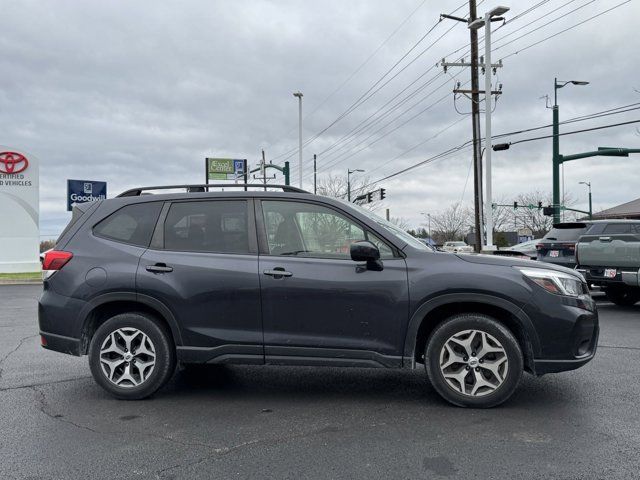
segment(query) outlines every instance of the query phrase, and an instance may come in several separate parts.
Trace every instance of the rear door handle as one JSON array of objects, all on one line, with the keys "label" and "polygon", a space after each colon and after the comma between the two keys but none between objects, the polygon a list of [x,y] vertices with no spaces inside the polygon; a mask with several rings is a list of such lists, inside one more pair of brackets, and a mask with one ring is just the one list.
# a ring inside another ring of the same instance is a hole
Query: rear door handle
[{"label": "rear door handle", "polygon": [[158,263],[154,265],[150,265],[146,266],[146,270],[153,273],[168,273],[173,271],[173,268],[163,263]]},{"label": "rear door handle", "polygon": [[610,242],[612,240],[610,236],[603,236],[598,238],[600,239],[598,240],[605,242]]},{"label": "rear door handle", "polygon": [[263,273],[265,275],[272,276],[277,279],[284,277],[290,277],[294,275],[290,272],[286,271],[282,268],[280,267],[276,267],[278,268],[264,270]]}]

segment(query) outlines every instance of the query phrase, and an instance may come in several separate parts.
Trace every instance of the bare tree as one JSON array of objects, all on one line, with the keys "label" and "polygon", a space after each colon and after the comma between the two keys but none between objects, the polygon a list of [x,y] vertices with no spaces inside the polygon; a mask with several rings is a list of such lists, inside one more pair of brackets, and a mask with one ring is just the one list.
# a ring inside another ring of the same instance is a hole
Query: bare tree
[{"label": "bare tree", "polygon": [[[348,184],[346,176],[330,174],[319,179],[317,185],[317,194],[346,200],[348,196],[347,192]],[[364,177],[360,176],[354,177],[352,174],[351,185],[351,198],[352,202],[358,196],[378,189],[377,185],[371,184],[369,177]],[[376,200],[366,205],[372,207],[376,205]]]},{"label": "bare tree", "polygon": [[439,214],[432,216],[432,223],[435,228],[432,234],[437,243],[442,243],[453,240],[460,240],[468,229],[471,223],[471,212],[469,208],[458,203],[455,203]]},{"label": "bare tree", "polygon": [[391,216],[390,221],[392,223],[403,230],[408,231],[410,228],[410,224],[408,220],[406,218],[402,217],[392,217]]}]

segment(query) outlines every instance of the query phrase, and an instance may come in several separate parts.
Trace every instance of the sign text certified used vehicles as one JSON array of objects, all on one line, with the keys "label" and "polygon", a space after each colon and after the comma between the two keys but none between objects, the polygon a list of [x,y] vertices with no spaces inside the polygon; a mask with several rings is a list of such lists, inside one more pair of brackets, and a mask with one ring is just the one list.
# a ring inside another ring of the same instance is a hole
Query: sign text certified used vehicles
[{"label": "sign text certified used vehicles", "polygon": [[401,368],[424,367],[435,389],[448,401],[459,406],[488,407],[502,403],[515,391],[523,371],[536,375],[575,369],[589,362],[595,354],[599,329],[595,305],[581,276],[565,268],[494,256],[448,254],[433,251],[400,229],[362,208],[288,187],[277,187],[283,191],[213,192],[215,185],[184,186],[192,193],[141,194],[150,189],[136,188],[116,198],[82,205],[52,251],[47,253],[42,267],[48,272],[39,304],[39,322],[43,347],[75,355],[87,355],[95,381],[117,398],[138,399],[154,394],[172,376],[177,362]]}]

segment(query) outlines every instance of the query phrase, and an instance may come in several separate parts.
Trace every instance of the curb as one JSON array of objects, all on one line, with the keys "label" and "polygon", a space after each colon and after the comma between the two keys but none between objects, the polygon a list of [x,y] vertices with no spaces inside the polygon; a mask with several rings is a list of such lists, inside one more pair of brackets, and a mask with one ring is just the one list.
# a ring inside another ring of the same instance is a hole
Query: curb
[{"label": "curb", "polygon": [[35,285],[42,284],[42,280],[40,279],[26,279],[22,280],[18,279],[10,279],[12,280],[6,279],[0,279],[0,286],[5,285]]}]

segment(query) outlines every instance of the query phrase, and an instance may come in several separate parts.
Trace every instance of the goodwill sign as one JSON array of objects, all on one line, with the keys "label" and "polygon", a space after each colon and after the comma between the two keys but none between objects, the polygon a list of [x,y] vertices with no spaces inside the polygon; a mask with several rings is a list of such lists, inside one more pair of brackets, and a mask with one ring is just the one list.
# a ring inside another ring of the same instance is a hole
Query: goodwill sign
[{"label": "goodwill sign", "polygon": [[70,212],[75,204],[84,203],[100,200],[103,200],[107,198],[107,186],[106,182],[99,181],[77,180],[68,179],[67,182],[67,210]]}]

